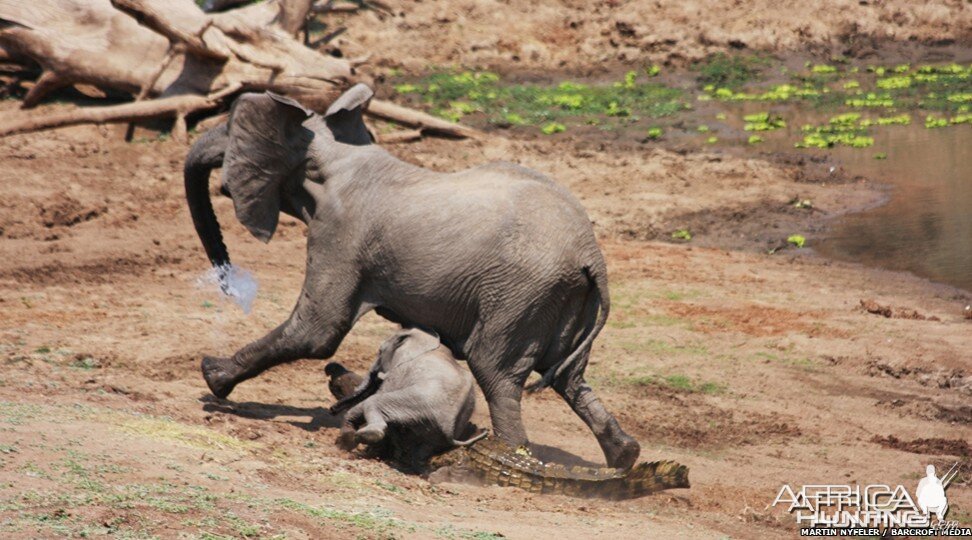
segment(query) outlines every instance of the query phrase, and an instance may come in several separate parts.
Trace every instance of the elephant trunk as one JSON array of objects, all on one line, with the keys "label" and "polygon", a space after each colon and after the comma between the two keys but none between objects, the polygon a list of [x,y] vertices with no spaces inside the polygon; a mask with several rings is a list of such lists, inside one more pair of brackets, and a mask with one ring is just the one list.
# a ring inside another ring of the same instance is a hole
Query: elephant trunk
[{"label": "elephant trunk", "polygon": [[221,167],[228,141],[226,124],[221,124],[200,137],[192,147],[187,157],[184,168],[184,178],[187,201],[195,228],[211,263],[217,270],[221,286],[226,287],[226,273],[230,260],[212,204],[209,191],[209,179],[212,169]]}]

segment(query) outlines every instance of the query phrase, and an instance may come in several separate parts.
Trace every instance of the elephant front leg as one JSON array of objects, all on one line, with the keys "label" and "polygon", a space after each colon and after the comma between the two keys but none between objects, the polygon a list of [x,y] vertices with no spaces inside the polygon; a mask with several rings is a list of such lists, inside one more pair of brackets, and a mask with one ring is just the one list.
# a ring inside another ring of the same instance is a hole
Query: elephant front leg
[{"label": "elephant front leg", "polygon": [[493,432],[501,439],[514,447],[526,446],[529,441],[522,421],[521,402],[523,385],[527,376],[527,373],[497,373],[488,368],[481,367],[478,363],[469,362],[469,366],[486,399],[490,415]]},{"label": "elephant front leg", "polygon": [[201,365],[203,376],[213,394],[219,398],[226,398],[240,382],[250,379],[275,366],[302,358],[325,359],[332,356],[353,323],[354,308],[341,301],[339,306],[329,306],[322,309],[305,290],[289,319],[261,339],[247,345],[229,358],[205,357]]}]

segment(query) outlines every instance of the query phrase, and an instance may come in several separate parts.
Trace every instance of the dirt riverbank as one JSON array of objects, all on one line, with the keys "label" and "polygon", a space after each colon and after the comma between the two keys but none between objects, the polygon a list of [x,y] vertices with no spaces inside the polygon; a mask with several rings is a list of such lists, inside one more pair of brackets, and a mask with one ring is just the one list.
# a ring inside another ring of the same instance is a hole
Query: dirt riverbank
[{"label": "dirt riverbank", "polygon": [[[948,490],[951,520],[971,524],[972,356],[964,310],[972,294],[912,276],[829,260],[784,243],[790,233],[813,231],[841,212],[879,202],[887,193],[877,182],[833,173],[829,161],[786,155],[763,159],[717,150],[666,150],[657,145],[600,146],[570,137],[505,137],[500,130],[478,141],[426,141],[388,146],[401,159],[445,171],[503,158],[538,169],[569,188],[587,208],[607,257],[614,308],[607,328],[595,345],[588,378],[624,427],[642,442],[642,459],[673,459],[690,466],[692,488],[621,503],[530,495],[513,489],[430,484],[379,462],[354,458],[332,446],[337,432],[321,363],[302,360],[240,385],[228,403],[210,397],[197,367],[202,354],[228,354],[271,329],[289,314],[304,276],[304,226],[285,217],[272,243],[261,245],[235,220],[229,199],[214,202],[234,262],[253,271],[262,288],[249,317],[195,284],[207,265],[184,203],[181,170],[186,147],[167,140],[123,143],[124,126],[72,128],[0,141],[0,537],[24,538],[113,534],[136,538],[340,538],[355,537],[480,538],[590,537],[785,538],[796,536],[793,516],[768,506],[784,483],[902,484],[913,490],[929,462],[945,470],[958,460],[965,469]],[[708,11],[700,21],[692,2],[655,13],[652,3],[638,2],[622,17],[609,1],[595,5],[593,18],[579,17],[587,4],[543,4],[527,17],[525,4],[409,3],[405,18],[354,19],[349,50],[378,48],[387,67],[506,62],[510,53],[546,69],[578,68],[629,51],[651,61],[693,59],[738,45],[772,51],[846,45],[839,34],[856,21],[861,35],[898,39],[895,52],[911,39],[947,43],[967,39],[969,8],[964,2],[855,2],[826,11],[789,2]],[[594,437],[555,394],[546,392],[523,399],[527,428],[539,457],[569,463],[602,462]],[[354,369],[363,370],[393,326],[370,314],[355,327],[335,358]],[[474,47],[501,22],[511,28],[491,46]],[[671,230],[692,229],[692,242],[671,242]],[[813,200],[813,211],[794,207],[793,198]],[[433,30],[448,22],[450,30],[440,44]],[[475,420],[488,423],[482,399]],[[755,14],[726,23],[737,10]],[[647,12],[665,22],[647,27]],[[781,238],[784,250],[766,253]]]}]

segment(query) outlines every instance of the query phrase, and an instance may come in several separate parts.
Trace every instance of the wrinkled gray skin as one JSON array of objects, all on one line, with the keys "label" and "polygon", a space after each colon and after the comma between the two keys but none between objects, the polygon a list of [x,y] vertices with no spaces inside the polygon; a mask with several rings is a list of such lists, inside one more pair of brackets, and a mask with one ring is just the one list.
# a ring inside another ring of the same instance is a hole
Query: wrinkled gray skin
[{"label": "wrinkled gray skin", "polygon": [[528,443],[520,411],[521,393],[532,370],[544,375],[534,389],[552,386],[594,432],[611,467],[629,468],[638,457],[639,444],[623,431],[583,379],[593,339],[603,327],[610,309],[605,264],[585,211],[569,192],[535,171],[508,163],[493,163],[453,173],[439,173],[402,162],[373,143],[360,114],[373,92],[360,84],[339,97],[324,116],[311,113],[292,100],[270,94],[243,94],[235,103],[227,123],[208,132],[193,145],[185,165],[186,190],[193,221],[211,262],[219,269],[230,262],[209,197],[208,180],[211,169],[222,166],[223,190],[232,198],[238,219],[256,238],[269,242],[281,211],[304,221],[309,231],[304,285],[291,316],[273,331],[227,358],[205,357],[202,372],[214,395],[225,398],[237,384],[277,365],[302,358],[330,358],[354,323],[371,309],[395,323],[432,329],[457,358],[465,360],[487,399],[494,432],[514,447]]},{"label": "wrinkled gray skin", "polygon": [[419,469],[432,455],[469,442],[460,440],[470,427],[469,421],[475,406],[472,375],[456,362],[449,350],[441,345],[437,337],[417,329],[399,331],[381,345],[377,358],[369,373],[369,379],[378,380],[377,384],[362,383],[370,388],[362,394],[350,397],[340,402],[361,401],[347,410],[338,443],[347,450],[359,443],[372,445],[383,442],[393,449],[396,459]]}]

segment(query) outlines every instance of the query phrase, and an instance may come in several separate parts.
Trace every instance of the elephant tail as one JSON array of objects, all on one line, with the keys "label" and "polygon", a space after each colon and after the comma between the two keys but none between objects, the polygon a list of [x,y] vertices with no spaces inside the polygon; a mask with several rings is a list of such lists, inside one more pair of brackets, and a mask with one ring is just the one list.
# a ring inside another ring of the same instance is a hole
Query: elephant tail
[{"label": "elephant tail", "polygon": [[540,380],[526,387],[527,391],[531,393],[538,392],[551,385],[553,381],[588,354],[595,338],[605,326],[610,310],[610,299],[606,274],[606,270],[603,263],[595,266],[584,266],[582,270],[589,281],[589,291],[594,294],[588,294],[588,307],[599,312],[595,323],[587,328],[586,333],[576,348],[565,358],[545,371]]},{"label": "elephant tail", "polygon": [[227,143],[227,124],[224,123],[208,131],[195,142],[189,152],[184,165],[184,178],[187,201],[195,228],[212,265],[218,269],[230,264],[228,252],[222,237],[221,230],[212,205],[209,192],[209,179],[211,171],[222,166]]}]

